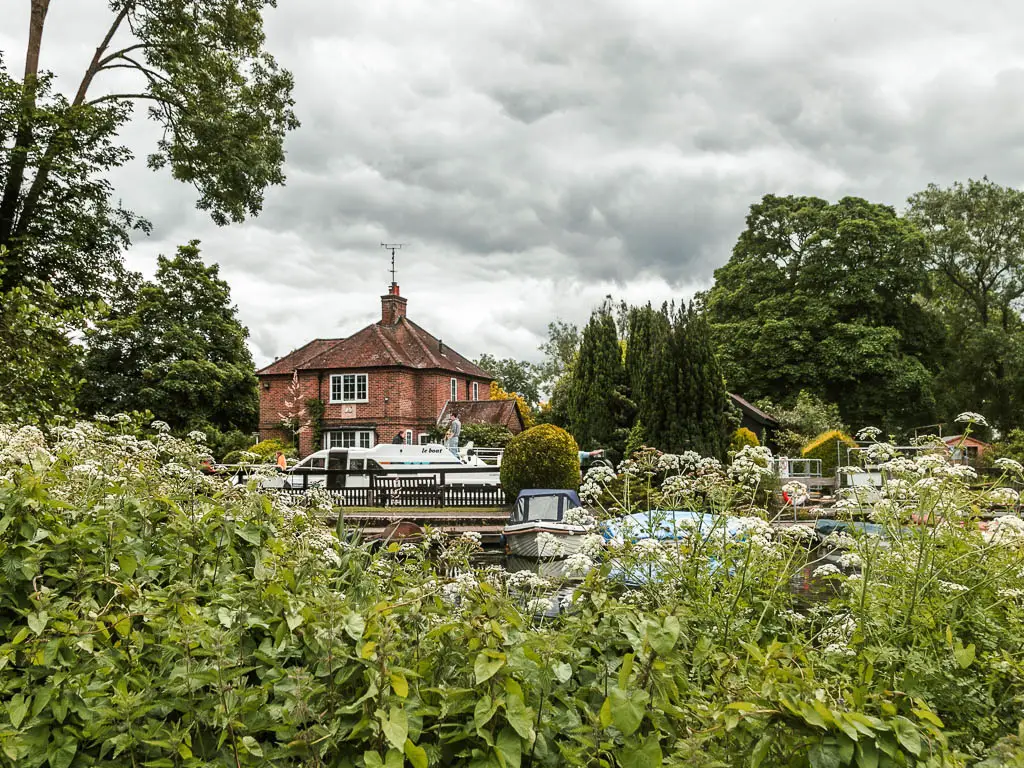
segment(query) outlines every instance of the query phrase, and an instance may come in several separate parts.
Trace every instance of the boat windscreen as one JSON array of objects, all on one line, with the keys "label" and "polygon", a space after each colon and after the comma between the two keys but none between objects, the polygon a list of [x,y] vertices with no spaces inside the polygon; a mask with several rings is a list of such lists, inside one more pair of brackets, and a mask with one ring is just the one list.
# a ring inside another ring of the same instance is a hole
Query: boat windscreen
[{"label": "boat windscreen", "polygon": [[562,496],[557,495],[549,496],[536,496],[520,499],[519,503],[523,506],[522,522],[535,521],[559,521],[561,517]]}]

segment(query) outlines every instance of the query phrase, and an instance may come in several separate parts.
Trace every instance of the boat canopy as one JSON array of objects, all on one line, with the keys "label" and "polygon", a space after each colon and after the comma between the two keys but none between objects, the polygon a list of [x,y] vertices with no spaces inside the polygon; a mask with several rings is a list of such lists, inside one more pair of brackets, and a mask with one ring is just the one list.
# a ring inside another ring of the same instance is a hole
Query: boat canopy
[{"label": "boat canopy", "polygon": [[567,510],[583,506],[576,492],[568,489],[529,489],[520,491],[509,520],[510,525],[536,521],[551,522],[559,522]]}]

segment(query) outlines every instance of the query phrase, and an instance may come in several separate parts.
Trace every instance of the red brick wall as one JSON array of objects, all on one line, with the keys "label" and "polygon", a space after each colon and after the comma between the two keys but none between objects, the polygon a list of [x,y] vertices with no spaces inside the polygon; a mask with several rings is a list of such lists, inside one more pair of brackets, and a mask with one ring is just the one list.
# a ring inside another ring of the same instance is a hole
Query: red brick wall
[{"label": "red brick wall", "polygon": [[[376,443],[390,443],[396,433],[412,429],[414,442],[433,426],[450,396],[450,373],[404,368],[371,368],[367,369],[348,369],[318,372],[300,371],[300,403],[317,396],[325,405],[323,424],[325,430],[349,427],[374,430]],[[260,399],[260,427],[261,439],[275,431],[283,413],[287,410],[283,402],[290,397],[291,376],[285,375],[261,376]],[[341,373],[367,373],[367,403],[330,403],[330,375]],[[468,399],[467,382],[477,381],[480,385],[480,399],[490,399],[489,380],[458,377],[458,399]],[[304,456],[322,446],[312,444],[312,435],[308,430],[300,436],[300,454]]]}]

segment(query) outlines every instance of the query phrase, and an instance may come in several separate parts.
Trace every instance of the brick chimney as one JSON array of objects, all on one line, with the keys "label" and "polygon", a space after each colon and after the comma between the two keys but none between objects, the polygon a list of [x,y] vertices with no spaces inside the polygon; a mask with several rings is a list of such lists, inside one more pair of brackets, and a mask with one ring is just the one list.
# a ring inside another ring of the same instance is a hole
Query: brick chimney
[{"label": "brick chimney", "polygon": [[386,325],[395,325],[401,318],[406,316],[406,311],[407,299],[400,296],[398,283],[393,283],[389,286],[388,294],[381,296],[382,306],[382,313],[381,324]]}]

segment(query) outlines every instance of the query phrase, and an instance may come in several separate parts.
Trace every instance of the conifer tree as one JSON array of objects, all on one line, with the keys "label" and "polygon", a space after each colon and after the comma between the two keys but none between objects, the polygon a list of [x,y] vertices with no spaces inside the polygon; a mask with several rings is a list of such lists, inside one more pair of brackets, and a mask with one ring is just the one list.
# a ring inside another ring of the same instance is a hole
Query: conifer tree
[{"label": "conifer tree", "polygon": [[568,396],[569,428],[581,447],[603,446],[621,454],[632,423],[633,407],[628,395],[628,384],[615,322],[607,303],[593,313],[583,332]]}]

